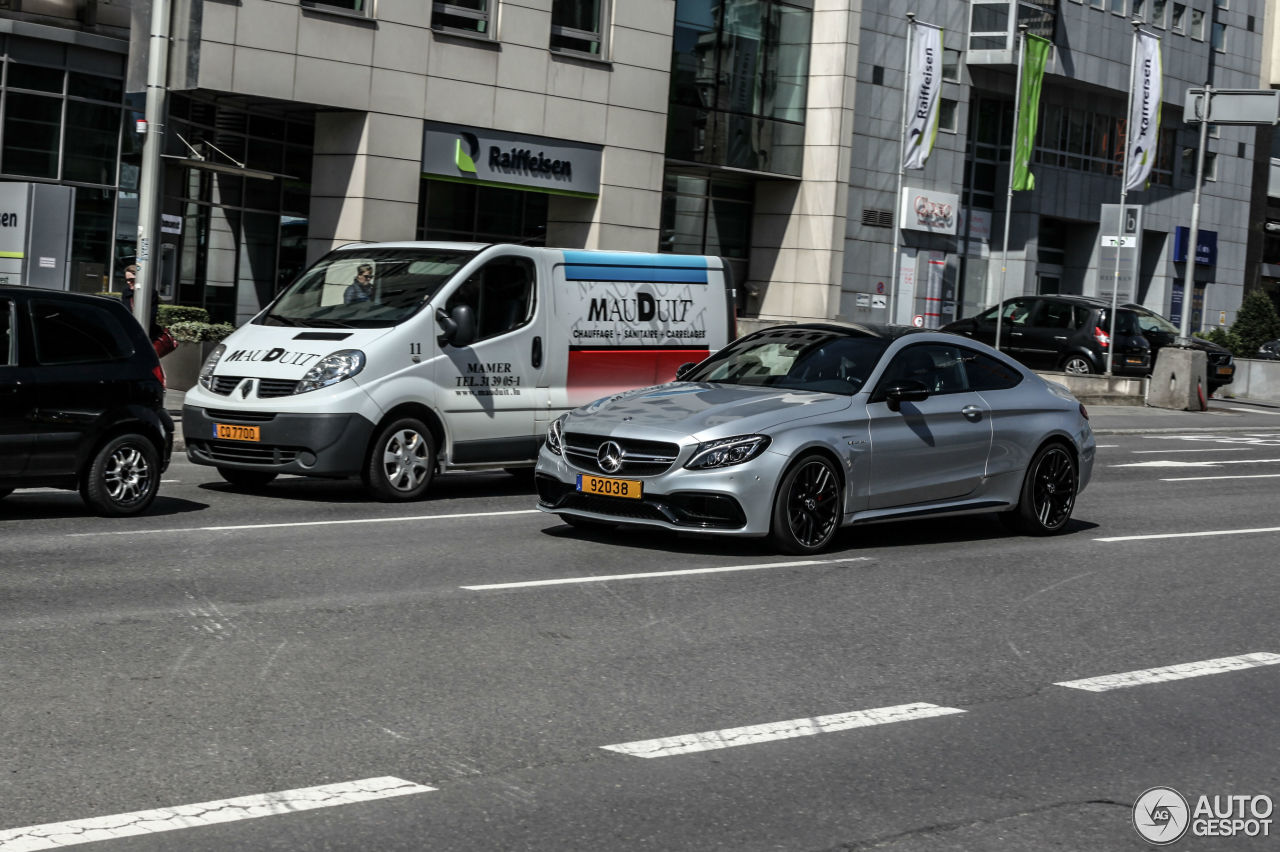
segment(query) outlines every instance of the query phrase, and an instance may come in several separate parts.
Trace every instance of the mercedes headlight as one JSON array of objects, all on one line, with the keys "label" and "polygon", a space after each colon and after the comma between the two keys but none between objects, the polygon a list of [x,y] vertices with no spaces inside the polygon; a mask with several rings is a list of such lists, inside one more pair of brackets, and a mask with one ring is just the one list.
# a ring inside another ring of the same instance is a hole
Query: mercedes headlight
[{"label": "mercedes headlight", "polygon": [[556,455],[563,455],[563,423],[566,416],[562,416],[551,423],[547,433],[545,445],[548,451]]},{"label": "mercedes headlight", "polygon": [[294,393],[299,394],[330,386],[356,375],[364,368],[366,361],[365,355],[361,350],[349,349],[331,353],[320,360],[304,375],[295,388]]},{"label": "mercedes headlight", "polygon": [[225,344],[219,343],[213,349],[201,368],[198,377],[199,384],[206,389],[213,390],[214,378],[213,372],[221,358],[226,353],[226,348]]},{"label": "mercedes headlight", "polygon": [[688,469],[697,470],[728,467],[746,462],[758,456],[770,444],[770,437],[762,435],[746,435],[700,443],[689,461],[684,465]]}]

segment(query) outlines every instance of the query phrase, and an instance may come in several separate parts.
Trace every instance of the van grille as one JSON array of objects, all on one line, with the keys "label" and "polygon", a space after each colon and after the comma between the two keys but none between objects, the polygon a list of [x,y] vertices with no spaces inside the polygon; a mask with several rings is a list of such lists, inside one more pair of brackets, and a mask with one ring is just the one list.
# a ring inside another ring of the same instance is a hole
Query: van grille
[{"label": "van grille", "polygon": [[[679,445],[672,443],[615,438],[579,433],[566,433],[563,442],[565,459],[577,468],[595,473],[610,475],[657,475],[669,470],[679,454]],[[601,444],[611,440],[618,444],[622,451],[623,464],[620,470],[609,472],[602,470],[596,459]]]},{"label": "van grille", "polygon": [[245,444],[239,443],[201,440],[188,442],[198,455],[213,462],[231,462],[264,465],[283,465],[295,461],[301,449],[297,447]]},{"label": "van grille", "polygon": [[273,421],[277,415],[273,412],[236,411],[205,408],[204,413],[210,419],[218,422],[233,421],[261,423]]},{"label": "van grille", "polygon": [[[275,379],[264,379],[257,379],[257,398],[275,398],[292,395],[297,387],[297,380]],[[247,377],[239,376],[215,376],[212,381],[211,392],[228,397],[232,392]]]}]

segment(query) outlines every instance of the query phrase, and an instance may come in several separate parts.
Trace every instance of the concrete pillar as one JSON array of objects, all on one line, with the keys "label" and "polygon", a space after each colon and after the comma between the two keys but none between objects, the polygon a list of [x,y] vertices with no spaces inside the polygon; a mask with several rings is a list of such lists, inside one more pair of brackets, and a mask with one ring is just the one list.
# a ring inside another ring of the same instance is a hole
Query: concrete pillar
[{"label": "concrete pillar", "polygon": [[1206,355],[1204,351],[1165,346],[1159,350],[1149,386],[1147,401],[1149,406],[1180,410],[1201,411],[1206,409],[1208,396]]}]

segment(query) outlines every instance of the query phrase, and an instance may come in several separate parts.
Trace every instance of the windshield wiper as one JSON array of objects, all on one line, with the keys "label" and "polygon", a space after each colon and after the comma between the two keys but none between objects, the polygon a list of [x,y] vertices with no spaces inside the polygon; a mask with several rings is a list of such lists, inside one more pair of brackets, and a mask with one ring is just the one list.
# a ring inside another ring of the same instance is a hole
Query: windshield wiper
[{"label": "windshield wiper", "polygon": [[273,313],[266,314],[266,319],[275,321],[282,325],[291,326],[296,326],[300,324],[297,321],[281,315]]},{"label": "windshield wiper", "polygon": [[309,318],[298,324],[304,324],[312,326],[347,328],[357,328],[357,326],[338,320],[333,319]]}]

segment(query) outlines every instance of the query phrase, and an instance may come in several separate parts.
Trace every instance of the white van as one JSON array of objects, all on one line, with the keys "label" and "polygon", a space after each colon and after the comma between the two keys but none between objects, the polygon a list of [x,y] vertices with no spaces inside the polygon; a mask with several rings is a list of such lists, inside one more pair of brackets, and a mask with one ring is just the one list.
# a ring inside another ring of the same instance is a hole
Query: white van
[{"label": "white van", "polygon": [[549,423],[564,411],[609,393],[672,380],[679,365],[703,359],[734,337],[734,293],[727,264],[715,257],[438,242],[348,244],[331,252],[303,274],[258,315],[214,348],[185,399],[182,428],[190,461],[215,467],[228,483],[259,488],[282,473],[326,477],[361,476],[372,497],[390,502],[424,496],[436,471],[497,468],[515,470],[532,467]]}]

